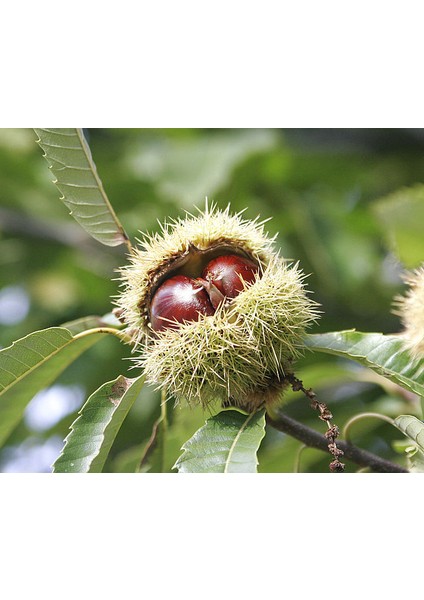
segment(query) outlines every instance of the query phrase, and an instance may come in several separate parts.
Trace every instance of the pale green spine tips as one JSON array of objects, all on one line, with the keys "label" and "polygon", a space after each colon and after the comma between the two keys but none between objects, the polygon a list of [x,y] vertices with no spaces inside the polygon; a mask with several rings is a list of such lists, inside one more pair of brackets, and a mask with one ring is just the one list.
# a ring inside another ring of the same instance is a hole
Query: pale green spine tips
[{"label": "pale green spine tips", "polygon": [[[318,316],[317,304],[308,297],[303,282],[304,276],[297,265],[290,265],[279,257],[273,246],[273,242],[264,231],[263,223],[243,219],[241,214],[231,215],[228,208],[222,211],[213,206],[196,216],[191,215],[163,226],[160,234],[146,237],[132,254],[130,264],[121,269],[123,291],[117,300],[117,304],[136,344],[138,364],[143,367],[148,381],[163,387],[178,400],[183,399],[190,403],[199,402],[204,406],[215,400],[250,411],[277,398],[285,384],[285,374],[293,371],[293,361],[301,354],[306,329]],[[181,269],[195,269],[197,260],[213,251],[214,256],[234,252],[247,256],[258,263],[260,272],[253,283],[247,285],[237,297],[219,307],[213,315],[201,315],[198,321],[185,322],[177,329],[169,328],[154,334],[149,326],[149,303],[155,288],[169,276]]]},{"label": "pale green spine tips", "polygon": [[405,347],[410,351],[412,357],[418,359],[424,357],[424,265],[412,272],[405,273],[404,281],[408,284],[409,288],[404,296],[398,296],[395,300],[395,314],[399,315],[404,326],[403,337]]}]

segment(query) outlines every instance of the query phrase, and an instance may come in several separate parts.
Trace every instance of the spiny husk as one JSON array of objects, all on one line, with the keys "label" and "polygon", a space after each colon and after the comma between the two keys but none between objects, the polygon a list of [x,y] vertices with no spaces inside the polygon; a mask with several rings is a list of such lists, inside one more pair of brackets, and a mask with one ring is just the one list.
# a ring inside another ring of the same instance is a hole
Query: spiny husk
[{"label": "spiny husk", "polygon": [[[213,207],[196,217],[191,216],[164,226],[162,233],[146,238],[132,256],[131,264],[121,270],[124,290],[118,300],[118,305],[140,352],[135,359],[137,365],[143,367],[148,381],[166,389],[176,399],[207,406],[212,401],[219,400],[225,405],[237,406],[249,411],[254,410],[263,403],[277,399],[285,385],[285,374],[292,372],[292,364],[304,347],[303,341],[306,329],[318,316],[317,304],[308,297],[303,284],[304,276],[297,264],[289,265],[272,248],[273,243],[264,232],[262,223],[242,220],[241,215],[230,215],[228,209],[220,211]],[[199,320],[182,324],[178,329],[168,328],[154,334],[149,327],[148,304],[154,282],[182,255],[194,246],[201,250],[220,244],[243,251],[261,265],[256,280],[245,288],[236,298],[220,306],[212,316],[199,315]]]},{"label": "spiny husk", "polygon": [[234,247],[243,251],[249,256],[261,264],[266,264],[273,254],[272,247],[273,241],[264,233],[263,224],[257,220],[251,221],[242,219],[241,213],[233,215],[229,213],[229,207],[222,211],[213,206],[206,205],[206,209],[197,217],[188,214],[185,219],[179,219],[161,225],[162,231],[138,240],[140,247],[133,249],[129,264],[120,270],[123,286],[123,290],[116,303],[122,312],[122,317],[135,337],[135,342],[139,343],[145,334],[150,335],[148,308],[151,292],[163,272],[171,269],[174,264],[194,247],[202,251],[217,245]]},{"label": "spiny husk", "polygon": [[410,351],[412,357],[418,359],[424,357],[424,264],[413,272],[409,272],[404,275],[404,280],[409,286],[409,288],[404,296],[398,296],[395,300],[395,314],[399,315],[404,326],[403,337],[405,347]]},{"label": "spiny husk", "polygon": [[148,381],[158,383],[167,388],[175,397],[198,402],[205,406],[212,400],[220,399],[224,403],[248,409],[262,401],[266,391],[275,390],[277,396],[284,384],[285,374],[291,371],[293,360],[299,356],[306,327],[317,315],[316,307],[306,295],[302,283],[302,275],[296,266],[287,266],[279,257],[273,257],[261,276],[227,305],[222,307],[212,316],[202,316],[200,321],[185,323],[177,330],[167,329],[160,333],[157,340],[141,355],[140,362],[144,368]]}]

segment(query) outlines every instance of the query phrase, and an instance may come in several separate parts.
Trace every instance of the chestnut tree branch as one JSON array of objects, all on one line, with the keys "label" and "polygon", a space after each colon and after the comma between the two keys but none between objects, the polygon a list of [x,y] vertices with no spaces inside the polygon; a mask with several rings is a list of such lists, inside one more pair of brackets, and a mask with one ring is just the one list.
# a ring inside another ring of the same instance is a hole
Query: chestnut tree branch
[{"label": "chestnut tree branch", "polygon": [[[273,418],[267,414],[266,417],[267,424],[293,437],[304,443],[305,445],[325,451],[328,451],[328,441],[325,436],[280,412]],[[390,473],[395,473],[399,472],[408,473],[407,469],[377,456],[350,443],[338,440],[338,447],[344,452],[344,456],[357,464],[361,466],[368,466],[373,472]]]}]

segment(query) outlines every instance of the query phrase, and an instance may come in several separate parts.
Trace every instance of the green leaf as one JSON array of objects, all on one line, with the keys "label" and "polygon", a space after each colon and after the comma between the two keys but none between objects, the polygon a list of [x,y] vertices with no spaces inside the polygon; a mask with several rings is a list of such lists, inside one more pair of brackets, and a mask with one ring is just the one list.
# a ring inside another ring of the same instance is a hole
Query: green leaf
[{"label": "green leaf", "polygon": [[68,365],[72,363],[78,356],[98,341],[106,331],[91,330],[89,333],[73,336],[67,329],[55,327],[32,333],[0,351],[0,444],[3,443],[21,419],[28,402],[32,399],[35,394],[52,383]]},{"label": "green leaf", "polygon": [[401,415],[394,420],[395,426],[405,435],[414,442],[414,447],[407,448],[408,462],[410,471],[415,472],[424,472],[424,423],[412,415]]},{"label": "green leaf", "polygon": [[422,225],[424,221],[424,184],[418,184],[409,188],[403,188],[377,201],[374,205],[374,212],[383,226],[383,231],[387,237],[390,247],[407,267],[416,267],[422,262],[424,254],[424,238]]},{"label": "green leaf", "polygon": [[87,232],[95,239],[108,246],[116,246],[128,242],[128,238],[107,197],[93,161],[89,147],[84,137],[83,129],[34,129],[39,137],[38,143],[45,152],[45,157],[55,178],[54,182],[62,194],[61,199],[69,209],[70,213]]},{"label": "green leaf", "polygon": [[144,377],[130,379],[120,376],[114,380],[104,384],[90,396],[79,412],[79,416],[71,426],[71,430],[65,441],[64,447],[60,455],[53,465],[53,471],[57,473],[74,473],[101,472],[103,468],[111,447],[120,428],[131,407],[141,391],[144,384]]},{"label": "green leaf", "polygon": [[265,433],[265,411],[263,410],[247,415],[234,410],[223,411],[206,421],[205,425],[198,430],[191,439],[186,442],[182,447],[184,451],[174,466],[181,473],[204,473],[209,472],[228,473],[232,472],[247,473],[257,473],[257,452]]},{"label": "green leaf", "polygon": [[401,337],[394,335],[384,335],[380,333],[363,333],[351,330],[345,331],[308,335],[305,340],[305,345],[313,350],[349,358],[371,369],[403,387],[407,388],[421,396],[424,396],[424,359],[414,362],[408,351],[404,349]]}]

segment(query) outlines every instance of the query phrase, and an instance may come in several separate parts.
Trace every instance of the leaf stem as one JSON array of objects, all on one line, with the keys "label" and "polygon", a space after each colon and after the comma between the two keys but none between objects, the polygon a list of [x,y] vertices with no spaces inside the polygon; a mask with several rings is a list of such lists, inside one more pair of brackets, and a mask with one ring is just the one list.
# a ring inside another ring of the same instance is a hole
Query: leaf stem
[{"label": "leaf stem", "polygon": [[386,422],[395,427],[394,420],[387,416],[379,413],[365,412],[366,413],[361,413],[351,418],[345,425],[343,429],[343,436],[347,442],[351,442],[351,437],[349,431],[352,425],[358,421],[364,418],[376,418]]},{"label": "leaf stem", "polygon": [[295,460],[293,468],[293,472],[298,473],[300,472],[300,459],[303,452],[308,446],[305,444],[301,444],[298,449],[295,456]]},{"label": "leaf stem", "polygon": [[93,328],[79,333],[73,336],[75,340],[76,339],[82,338],[93,334],[102,333],[114,335],[116,337],[121,341],[127,344],[132,345],[132,341],[131,337],[124,332],[120,330],[114,328],[108,327],[99,327],[97,328]]}]

